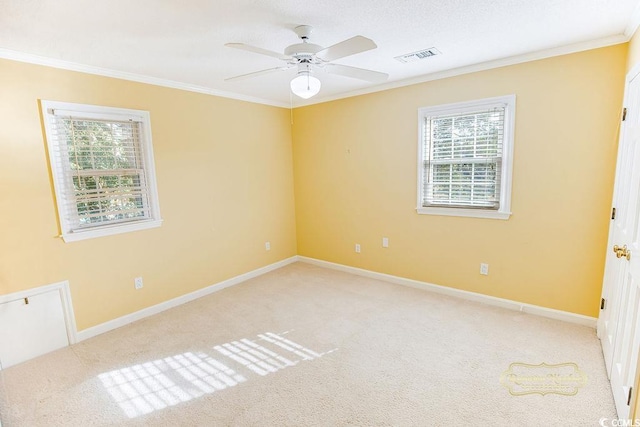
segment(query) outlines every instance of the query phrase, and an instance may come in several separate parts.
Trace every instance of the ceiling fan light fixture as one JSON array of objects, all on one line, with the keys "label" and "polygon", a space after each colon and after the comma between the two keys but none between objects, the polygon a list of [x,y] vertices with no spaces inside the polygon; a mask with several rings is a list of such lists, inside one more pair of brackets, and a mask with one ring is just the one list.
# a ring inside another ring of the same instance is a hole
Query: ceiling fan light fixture
[{"label": "ceiling fan light fixture", "polygon": [[298,76],[291,80],[290,84],[291,90],[295,95],[299,97],[304,99],[308,99],[319,93],[321,87],[321,83],[319,79],[310,75],[310,72],[306,71],[298,74]]},{"label": "ceiling fan light fixture", "polygon": [[301,42],[286,47],[283,54],[263,48],[242,43],[227,43],[225,46],[276,58],[286,62],[286,66],[257,71],[225,79],[225,81],[237,81],[297,67],[298,71],[297,76],[290,81],[291,92],[302,99],[308,99],[319,93],[321,86],[320,80],[312,76],[312,72],[319,69],[332,74],[362,80],[373,83],[379,83],[388,79],[388,74],[371,70],[333,63],[333,61],[374,49],[378,46],[371,39],[358,35],[342,41],[328,47],[323,47],[308,41],[313,29],[307,25],[301,25],[294,29]]}]

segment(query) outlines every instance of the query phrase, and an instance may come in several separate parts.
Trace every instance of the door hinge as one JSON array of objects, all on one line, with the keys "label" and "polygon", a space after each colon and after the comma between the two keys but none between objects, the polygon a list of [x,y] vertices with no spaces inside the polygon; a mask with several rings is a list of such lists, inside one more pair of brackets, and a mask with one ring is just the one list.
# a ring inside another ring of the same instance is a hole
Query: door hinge
[{"label": "door hinge", "polygon": [[630,405],[632,394],[633,387],[630,387],[629,390],[627,402],[627,405],[630,406]]},{"label": "door hinge", "polygon": [[603,298],[601,298],[601,302],[600,309],[603,310],[604,310],[606,302],[607,301]]},{"label": "door hinge", "polygon": [[622,121],[625,121],[626,120],[627,112],[627,108],[623,108],[622,117]]},{"label": "door hinge", "polygon": [[615,220],[616,214],[616,208],[614,207],[612,208],[611,219],[614,220]]}]

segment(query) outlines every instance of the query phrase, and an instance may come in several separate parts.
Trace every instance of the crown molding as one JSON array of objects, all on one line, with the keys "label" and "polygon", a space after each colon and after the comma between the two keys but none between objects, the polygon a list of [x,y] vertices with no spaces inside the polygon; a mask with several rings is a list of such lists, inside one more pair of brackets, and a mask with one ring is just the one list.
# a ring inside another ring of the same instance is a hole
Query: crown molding
[{"label": "crown molding", "polygon": [[159,78],[82,64],[12,50],[0,48],[0,59],[5,59],[66,70],[90,74],[136,82],[199,93],[272,106],[286,108],[290,108],[289,104],[261,98],[242,95],[231,92],[217,90],[201,86],[195,85]]},{"label": "crown molding", "polygon": [[313,99],[297,105],[296,107],[301,107],[323,103],[351,97],[363,95],[442,79],[518,64],[600,48],[628,42],[630,37],[621,34],[594,40],[528,53],[470,65],[423,75],[402,80],[387,83],[354,91],[348,92],[333,96]]},{"label": "crown molding", "polygon": [[624,33],[607,37],[504,58],[432,73],[348,92],[332,96],[314,98],[300,102],[294,106],[288,103],[255,97],[248,96],[170,80],[87,65],[0,48],[0,59],[5,59],[102,76],[199,93],[254,103],[290,109],[308,106],[403,87],[507,66],[590,50],[628,42],[640,23],[640,4],[634,12]]}]

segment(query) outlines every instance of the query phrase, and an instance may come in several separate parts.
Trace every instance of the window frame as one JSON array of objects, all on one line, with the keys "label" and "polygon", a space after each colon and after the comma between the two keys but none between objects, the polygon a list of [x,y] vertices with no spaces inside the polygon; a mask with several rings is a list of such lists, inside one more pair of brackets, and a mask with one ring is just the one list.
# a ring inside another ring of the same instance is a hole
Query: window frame
[{"label": "window frame", "polygon": [[[160,227],[162,222],[158,197],[151,131],[150,116],[148,111],[65,102],[40,100],[41,110],[47,144],[49,164],[52,175],[60,230],[62,239],[66,242],[71,242],[153,228]],[[70,218],[77,214],[77,204],[68,202],[75,200],[75,191],[69,179],[69,172],[64,166],[67,162],[64,158],[68,152],[57,139],[53,124],[55,110],[66,112],[69,116],[92,120],[109,120],[118,121],[131,120],[139,123],[139,148],[143,162],[143,171],[148,197],[148,204],[144,202],[145,210],[149,213],[148,217],[127,221],[94,225],[84,228],[74,228]],[[56,159],[59,154],[62,161],[56,164]]]},{"label": "window frame", "polygon": [[[513,166],[513,152],[515,132],[515,118],[516,96],[512,94],[503,96],[418,108],[418,130],[417,205],[416,210],[418,214],[469,217],[508,220],[511,215],[512,172]],[[500,179],[500,200],[498,210],[479,207],[468,208],[464,207],[457,207],[423,206],[424,184],[425,140],[425,122],[426,118],[435,116],[464,113],[472,113],[502,104],[505,108],[504,131],[502,153],[502,167]]]}]

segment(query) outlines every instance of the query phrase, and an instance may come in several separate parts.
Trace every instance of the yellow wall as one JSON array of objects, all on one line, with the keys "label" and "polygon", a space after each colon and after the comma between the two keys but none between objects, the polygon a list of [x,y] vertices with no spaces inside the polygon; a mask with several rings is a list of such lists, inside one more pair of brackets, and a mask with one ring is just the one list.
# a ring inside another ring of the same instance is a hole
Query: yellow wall
[{"label": "yellow wall", "polygon": [[[79,331],[81,330],[297,254],[597,317],[616,152],[618,118],[622,97],[627,45],[617,46],[502,68],[296,109],[292,131],[288,110],[154,86],[4,60],[0,60],[0,118],[0,236],[0,295],[69,279]],[[57,239],[58,225],[38,104],[41,99],[150,110],[161,209],[164,223],[161,228],[71,243]],[[513,216],[507,221],[416,215],[417,108],[513,93],[517,95],[516,136],[514,166]],[[490,263],[490,276],[478,275],[479,262]],[[145,288],[135,292],[132,278],[143,276]],[[381,248],[381,237],[390,237],[390,249]],[[362,244],[362,254],[354,254],[353,243]],[[271,241],[272,251],[263,249],[266,240]]]},{"label": "yellow wall", "polygon": [[[615,166],[618,121],[623,92],[627,44],[610,47],[480,72],[297,109],[294,113],[293,138],[298,254],[366,269],[591,316],[598,315]],[[417,160],[417,108],[509,94],[517,95],[512,206],[513,216],[507,221],[416,214]],[[480,276],[479,263],[490,263],[490,275]],[[381,237],[390,238],[390,248],[381,248]],[[354,253],[354,243],[362,244],[362,254]]]},{"label": "yellow wall", "polygon": [[[4,60],[0,60],[0,251],[0,295],[69,279],[79,331],[95,325],[238,275],[296,254],[290,119],[289,110],[171,89]],[[161,228],[64,244],[57,236],[59,232],[38,103],[40,99],[150,110],[160,204],[164,224]],[[142,275],[145,284],[142,290],[134,291],[133,278]],[[271,241],[271,252],[265,252],[264,242]]]}]

